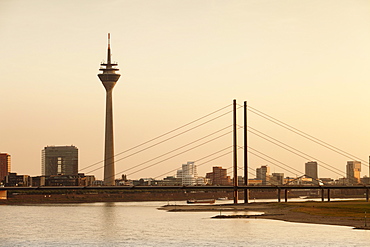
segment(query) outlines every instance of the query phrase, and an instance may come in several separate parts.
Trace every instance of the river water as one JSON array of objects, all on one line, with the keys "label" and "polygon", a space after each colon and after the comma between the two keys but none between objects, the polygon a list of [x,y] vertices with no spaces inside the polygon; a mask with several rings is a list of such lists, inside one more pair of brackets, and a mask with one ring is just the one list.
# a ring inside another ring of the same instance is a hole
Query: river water
[{"label": "river water", "polygon": [[[6,205],[0,206],[1,223],[0,246],[370,246],[370,231],[354,230],[349,227],[297,223],[260,219],[210,219],[218,212],[168,212],[156,209],[168,202],[118,202],[110,203],[71,204],[14,206]],[[170,204],[182,204],[185,202],[170,202]]]}]

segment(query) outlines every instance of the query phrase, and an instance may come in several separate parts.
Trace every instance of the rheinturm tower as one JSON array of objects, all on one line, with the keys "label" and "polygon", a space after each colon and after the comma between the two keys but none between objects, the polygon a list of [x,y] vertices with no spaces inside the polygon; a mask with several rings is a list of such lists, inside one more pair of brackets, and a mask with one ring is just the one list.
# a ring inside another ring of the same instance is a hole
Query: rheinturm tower
[{"label": "rheinturm tower", "polygon": [[115,185],[115,175],[114,152],[114,146],[113,123],[113,108],[112,95],[113,89],[116,83],[120,77],[120,74],[115,73],[120,69],[114,68],[119,64],[111,62],[110,38],[110,34],[108,34],[108,41],[107,62],[101,64],[100,72],[101,71],[103,72],[97,75],[105,87],[106,93],[106,111],[105,134],[105,143],[104,166],[104,185]]}]

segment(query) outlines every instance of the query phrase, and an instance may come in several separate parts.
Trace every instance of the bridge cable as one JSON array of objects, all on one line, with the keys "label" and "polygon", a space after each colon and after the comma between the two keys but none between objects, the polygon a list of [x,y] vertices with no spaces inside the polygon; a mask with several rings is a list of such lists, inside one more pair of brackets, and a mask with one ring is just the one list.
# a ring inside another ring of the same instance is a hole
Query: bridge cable
[{"label": "bridge cable", "polygon": [[[121,172],[126,172],[133,169],[143,165],[147,163],[151,162],[166,155],[170,154],[185,147],[195,143],[208,137],[212,135],[225,129],[225,128],[204,137],[189,143],[178,148],[172,150],[166,153],[151,159],[140,164],[129,168]],[[192,150],[200,146],[202,146],[212,141],[220,138],[231,133],[233,131],[229,131],[229,132],[223,134],[210,140],[196,146],[179,153],[175,155],[170,157],[170,158],[175,157],[179,155]],[[118,174],[114,174],[116,175],[120,174],[119,172]],[[228,125],[227,129],[229,127]]]},{"label": "bridge cable", "polygon": [[[273,185],[279,185],[277,178],[276,178],[271,175],[271,177],[269,174],[269,181],[267,182],[276,182],[276,184],[270,184]],[[252,168],[249,167],[249,169],[253,170],[254,172],[255,170],[255,173],[253,173],[249,171],[248,174],[253,175],[258,175],[256,174],[256,170]],[[244,168],[242,167],[238,167],[239,170],[243,170],[244,172]],[[284,177],[283,179],[285,179]]]},{"label": "bridge cable", "polygon": [[[132,173],[128,174],[127,175],[127,176],[149,168],[159,164],[163,162],[173,158],[190,151],[194,149],[209,143],[220,138],[230,134],[233,131],[229,131],[231,132],[228,132],[219,136],[209,140],[198,145],[186,150],[174,155],[150,165],[136,171]],[[131,168],[127,169],[115,174],[116,175],[118,175],[119,174],[140,166],[144,163],[141,163],[141,164],[135,166]],[[143,162],[145,163],[147,162]]]},{"label": "bridge cable", "polygon": [[[253,173],[249,171],[248,170],[248,174],[252,175],[256,177],[257,177],[256,172],[256,170],[250,167],[249,168],[249,169],[254,171],[254,173]],[[274,181],[277,183],[278,181],[277,179],[271,176],[269,176],[269,182]],[[239,166],[238,165],[238,170],[240,170],[244,171],[244,168]],[[232,172],[233,174],[233,170],[232,170],[228,172],[227,171],[227,175],[231,174]],[[233,168],[232,166],[230,166],[232,167],[224,168],[228,170]]]},{"label": "bridge cable", "polygon": [[[228,126],[223,128],[210,134],[198,139],[180,147],[161,155],[154,158],[138,165],[128,169],[129,170],[130,170],[137,167],[149,162],[153,161],[154,160],[164,156],[180,149],[195,143],[201,140],[206,139],[206,138],[211,136],[224,130],[231,127],[231,125]],[[117,161],[117,162],[124,159],[128,158],[138,153],[138,152],[136,152],[134,153],[129,155],[121,158],[118,160]],[[104,167],[99,167],[95,169],[89,172],[92,172],[100,169]],[[143,150],[138,151],[140,152],[145,150]],[[114,175],[119,175],[117,174],[116,174]],[[230,133],[229,131],[228,133]]]},{"label": "bridge cable", "polygon": [[[317,160],[324,168],[329,170],[341,176],[344,174],[336,172],[339,171],[342,172],[339,169],[332,166],[309,155],[290,146],[273,138],[254,129],[252,129],[270,138],[274,141],[272,141],[250,130],[247,130],[251,133],[255,135],[280,147],[301,157],[305,159],[308,157],[312,159]],[[284,145],[294,150],[294,151],[290,150],[287,148],[283,146]],[[323,165],[325,165],[329,167],[333,169],[331,169],[327,168]],[[275,141],[279,143],[281,143],[280,144],[278,144],[274,142]],[[295,150],[297,152],[294,152]],[[300,152],[302,154],[299,154]],[[250,128],[252,127],[247,127]],[[307,156],[302,156],[305,155]],[[297,153],[298,151],[299,153]],[[337,171],[335,171],[336,169]]]},{"label": "bridge cable", "polygon": [[366,161],[351,154],[326,142],[322,140],[304,132],[296,128],[277,119],[252,107],[248,105],[249,111],[250,111],[255,114],[268,120],[280,126],[297,134],[305,138],[322,146],[346,157],[351,159],[358,160],[362,161],[364,165],[369,166],[369,161]]},{"label": "bridge cable", "polygon": [[[233,152],[234,151],[230,151],[226,153],[209,160],[206,161],[200,164],[195,165],[198,167],[199,167],[210,162],[225,156]],[[233,146],[229,146],[229,147],[223,149],[211,154],[201,158],[195,161],[194,162],[194,163],[197,162],[221,152],[227,149],[229,149]],[[155,177],[155,179],[161,177],[170,173],[178,170],[182,168],[183,167],[179,167],[175,169],[174,169],[160,175]]]},{"label": "bridge cable", "polygon": [[[310,157],[318,161],[320,166],[334,173],[343,177],[343,173],[341,173],[342,171],[326,163],[308,155],[308,157]],[[298,153],[288,149],[284,147],[269,140],[262,137],[260,138],[262,138],[290,152],[302,158],[307,160],[308,158],[305,156],[303,156],[308,154],[303,153],[304,155]],[[329,166],[330,168],[329,168],[325,166]],[[336,170],[330,169],[332,168],[333,168]],[[256,133],[250,132],[254,134]],[[300,152],[299,150],[298,152]]]},{"label": "bridge cable", "polygon": [[[248,153],[255,155],[255,156],[260,158],[286,171],[295,174],[297,171],[299,174],[303,174],[302,171],[298,170],[275,159],[261,152],[260,152],[253,148],[249,146],[248,147],[249,150]],[[267,157],[275,162],[272,162],[272,161],[258,155],[250,151],[250,149],[253,150],[258,153]],[[244,149],[244,147],[239,147],[240,149]],[[276,164],[279,163],[282,165],[280,165]],[[284,167],[289,167],[287,168]],[[288,169],[289,168],[290,168],[290,170]],[[276,161],[277,163],[275,163]],[[252,167],[251,169],[253,169]]]},{"label": "bridge cable", "polygon": [[[172,130],[156,137],[126,150],[115,155],[113,156],[115,157],[122,154],[130,151],[158,139],[176,131],[180,129],[190,125],[222,110],[230,106],[231,105],[228,105],[204,116],[188,123]],[[138,151],[131,155],[130,156],[141,152],[158,145],[188,132],[215,120],[228,114],[232,112],[233,111],[229,111],[205,122],[196,126],[193,127],[176,135],[161,141],[148,147]],[[86,167],[85,167],[79,170],[81,171],[90,168],[104,162],[104,160],[102,160]],[[116,161],[119,161],[123,159],[120,159]]]}]

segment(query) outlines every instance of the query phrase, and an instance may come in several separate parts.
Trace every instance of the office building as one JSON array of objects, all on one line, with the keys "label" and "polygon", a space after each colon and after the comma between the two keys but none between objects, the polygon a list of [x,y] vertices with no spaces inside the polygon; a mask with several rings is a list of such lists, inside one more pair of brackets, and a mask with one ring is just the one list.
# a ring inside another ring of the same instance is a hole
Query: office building
[{"label": "office building", "polygon": [[0,183],[4,180],[5,176],[6,176],[10,173],[11,169],[11,155],[7,153],[0,153]]},{"label": "office building", "polygon": [[212,172],[206,174],[206,178],[210,180],[212,185],[232,185],[230,176],[227,176],[227,169],[222,169],[224,168],[220,167],[217,166],[212,168]]},{"label": "office building", "polygon": [[9,173],[9,174],[5,176],[4,181],[5,186],[10,187],[27,187],[31,184],[29,184],[30,179],[29,175],[19,175],[16,173]]},{"label": "office building", "polygon": [[256,169],[256,175],[257,180],[262,180],[262,185],[266,185],[269,180],[270,169],[271,168],[266,165],[267,166],[261,166],[261,167]]},{"label": "office building", "polygon": [[183,180],[182,179],[183,175],[182,174],[182,169],[178,170],[177,169],[176,178]]},{"label": "office building", "polygon": [[42,176],[63,175],[78,175],[78,151],[77,147],[73,146],[46,146],[42,151]]},{"label": "office building", "polygon": [[305,163],[305,176],[309,178],[313,178],[311,179],[316,180],[318,179],[318,165],[316,161],[312,161]]},{"label": "office building", "polygon": [[361,163],[360,161],[359,161],[347,161],[346,172],[347,178],[349,183],[351,184],[355,184],[360,182]]},{"label": "office building", "polygon": [[284,173],[272,173],[272,176],[270,180],[270,183],[276,185],[282,185],[284,182]]},{"label": "office building", "polygon": [[29,181],[29,185],[36,186],[34,187],[45,186],[91,186],[93,185],[95,180],[95,176],[91,175],[85,175],[84,173],[80,173],[77,175],[58,175],[44,176],[40,176],[30,177]]},{"label": "office building", "polygon": [[196,185],[197,179],[198,177],[196,165],[195,166],[194,162],[187,162],[187,164],[182,164],[182,169],[178,171],[177,170],[178,179],[180,174],[182,181],[182,185]]}]

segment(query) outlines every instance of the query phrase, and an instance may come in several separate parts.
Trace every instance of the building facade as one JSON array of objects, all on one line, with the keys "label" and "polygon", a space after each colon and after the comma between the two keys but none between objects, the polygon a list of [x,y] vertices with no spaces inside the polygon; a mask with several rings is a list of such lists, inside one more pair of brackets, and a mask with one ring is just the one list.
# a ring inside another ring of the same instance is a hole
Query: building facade
[{"label": "building facade", "polygon": [[266,164],[266,166],[261,166],[261,167],[256,169],[256,175],[257,180],[262,180],[262,185],[267,185],[267,183],[269,180],[270,174],[269,176],[270,172],[270,166],[269,168]]},{"label": "building facade", "polygon": [[206,174],[206,178],[209,179],[210,179],[212,185],[232,185],[231,179],[230,176],[227,176],[227,169],[223,169],[222,167],[213,167],[212,170],[212,172]]},{"label": "building facade", "polygon": [[78,151],[77,147],[73,146],[46,146],[42,151],[42,176],[63,175],[78,175]]},{"label": "building facade", "polygon": [[282,185],[284,182],[284,173],[272,173],[272,178],[271,176],[270,183],[273,184],[278,185]]},{"label": "building facade", "polygon": [[94,185],[95,177],[96,176],[90,175],[85,175],[84,173],[80,173],[77,175],[60,175],[42,176],[30,177],[29,180],[29,185],[32,186],[36,187],[43,186],[90,186]]},{"label": "building facade", "polygon": [[187,164],[182,164],[182,168],[180,172],[179,170],[177,173],[179,179],[179,175],[181,175],[182,183],[182,185],[196,185],[198,176],[197,171],[196,164],[195,166],[194,162],[187,162]]},{"label": "building facade", "polygon": [[352,184],[360,183],[361,161],[347,161],[346,172],[347,178],[349,183]]},{"label": "building facade", "polygon": [[4,181],[5,176],[6,176],[10,173],[11,169],[11,158],[10,154],[6,153],[0,153],[0,184],[3,180]]},{"label": "building facade", "polygon": [[19,175],[16,173],[9,173],[9,174],[5,176],[4,181],[5,186],[10,187],[17,187],[15,186],[24,187],[28,187],[30,184],[30,179],[29,175]]},{"label": "building facade", "polygon": [[318,165],[316,161],[312,161],[305,163],[305,173],[306,177],[313,178],[311,179],[317,180],[318,178]]}]

